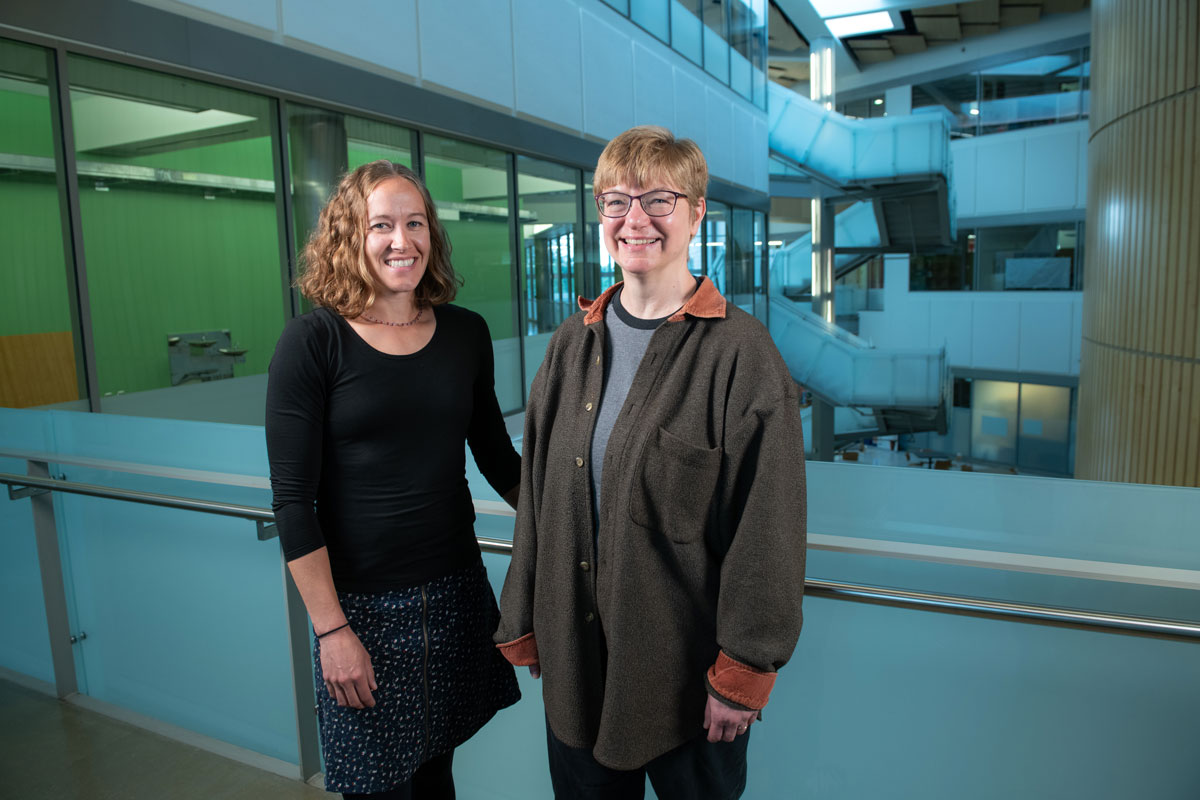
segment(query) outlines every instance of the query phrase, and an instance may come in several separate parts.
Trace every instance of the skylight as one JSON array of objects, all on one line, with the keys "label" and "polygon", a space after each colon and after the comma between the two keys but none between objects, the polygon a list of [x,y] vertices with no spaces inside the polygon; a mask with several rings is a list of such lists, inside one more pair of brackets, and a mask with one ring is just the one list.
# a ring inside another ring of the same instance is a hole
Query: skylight
[{"label": "skylight", "polygon": [[900,27],[899,20],[894,17],[892,13],[884,11],[825,19],[825,22],[831,33],[840,39],[866,34],[894,30]]}]

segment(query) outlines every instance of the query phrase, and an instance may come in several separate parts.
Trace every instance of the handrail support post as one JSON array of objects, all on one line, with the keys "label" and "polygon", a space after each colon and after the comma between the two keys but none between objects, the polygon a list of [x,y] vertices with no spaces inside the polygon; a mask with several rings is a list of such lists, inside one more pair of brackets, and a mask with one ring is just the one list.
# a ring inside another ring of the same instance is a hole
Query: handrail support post
[{"label": "handrail support post", "polygon": [[[57,697],[62,698],[77,693],[78,686],[65,585],[52,494],[49,490],[21,487],[16,490],[31,498],[37,551]],[[49,478],[48,464],[44,461],[28,460],[26,473],[32,477]],[[14,487],[10,487],[10,498]]]},{"label": "handrail support post", "polygon": [[15,500],[34,497],[49,493],[48,489],[36,487],[8,485],[8,495],[10,500]]}]

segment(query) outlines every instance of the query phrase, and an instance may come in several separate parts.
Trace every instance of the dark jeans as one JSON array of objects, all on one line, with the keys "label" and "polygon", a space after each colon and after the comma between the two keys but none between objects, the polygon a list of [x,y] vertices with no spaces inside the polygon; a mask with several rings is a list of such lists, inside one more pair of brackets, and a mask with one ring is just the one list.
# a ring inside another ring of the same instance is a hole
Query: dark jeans
[{"label": "dark jeans", "polygon": [[455,800],[455,791],[452,772],[453,749],[447,753],[429,760],[420,766],[409,781],[388,791],[380,793],[360,794],[348,793],[341,795],[346,800]]},{"label": "dark jeans", "polygon": [[556,800],[641,800],[645,793],[645,782],[647,775],[659,800],[735,800],[741,796],[746,786],[748,731],[731,742],[708,743],[705,733],[656,758],[641,768],[627,771],[611,769],[597,762],[590,749],[570,747],[557,740],[547,723],[549,766]]}]

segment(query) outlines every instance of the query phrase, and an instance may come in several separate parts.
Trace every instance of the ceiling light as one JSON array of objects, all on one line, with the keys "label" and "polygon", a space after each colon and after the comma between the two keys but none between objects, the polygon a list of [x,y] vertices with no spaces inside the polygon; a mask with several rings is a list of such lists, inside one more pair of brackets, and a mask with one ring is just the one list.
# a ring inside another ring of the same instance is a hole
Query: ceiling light
[{"label": "ceiling light", "polygon": [[973,107],[969,109],[969,114],[973,116],[977,116],[980,114],[980,110],[977,108]]},{"label": "ceiling light", "polygon": [[878,106],[883,105],[883,101],[884,102],[882,98],[875,98],[873,102],[874,105]]},{"label": "ceiling light", "polygon": [[885,11],[841,17],[824,20],[831,33],[841,39],[865,34],[895,30],[900,27],[899,21],[892,13]]}]

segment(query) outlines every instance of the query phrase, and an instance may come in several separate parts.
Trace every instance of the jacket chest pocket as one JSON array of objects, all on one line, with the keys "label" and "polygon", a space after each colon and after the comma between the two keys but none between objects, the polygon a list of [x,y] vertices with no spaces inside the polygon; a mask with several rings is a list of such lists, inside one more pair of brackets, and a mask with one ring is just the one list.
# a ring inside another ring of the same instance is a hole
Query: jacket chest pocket
[{"label": "jacket chest pocket", "polygon": [[690,444],[660,427],[646,441],[633,473],[629,509],[631,519],[640,526],[662,532],[671,540],[681,544],[701,540],[708,523],[722,460],[721,448],[703,448]]}]

